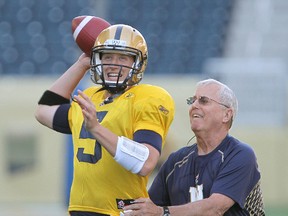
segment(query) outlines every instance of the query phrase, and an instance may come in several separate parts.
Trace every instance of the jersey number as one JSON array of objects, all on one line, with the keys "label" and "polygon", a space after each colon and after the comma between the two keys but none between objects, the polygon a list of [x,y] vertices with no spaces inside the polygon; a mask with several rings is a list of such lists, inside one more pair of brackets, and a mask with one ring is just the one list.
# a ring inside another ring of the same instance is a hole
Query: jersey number
[{"label": "jersey number", "polygon": [[[85,162],[94,164],[98,162],[101,159],[102,155],[102,151],[101,146],[96,140],[95,142],[94,153],[93,155],[84,153],[84,148],[78,148],[77,155],[77,159],[81,162]],[[91,139],[95,139],[90,132],[87,131],[84,126],[84,122],[83,122],[80,134],[80,139],[87,139],[87,138]],[[97,117],[99,122],[101,122],[103,120],[107,113],[107,111],[102,111],[104,112],[97,112]]]}]

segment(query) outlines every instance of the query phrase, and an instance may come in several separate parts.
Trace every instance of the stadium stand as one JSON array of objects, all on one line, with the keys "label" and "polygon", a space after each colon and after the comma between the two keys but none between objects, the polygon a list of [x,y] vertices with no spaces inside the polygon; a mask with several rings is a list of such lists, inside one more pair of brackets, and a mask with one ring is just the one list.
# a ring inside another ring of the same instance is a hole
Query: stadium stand
[{"label": "stadium stand", "polygon": [[71,2],[67,0],[49,0],[45,1],[29,0],[16,0],[14,1],[2,0],[0,4],[0,54],[1,52],[0,74],[5,75],[42,75],[61,74],[79,55],[79,50],[73,39],[71,32],[71,20],[76,16],[84,14],[90,14],[95,15],[91,9],[94,5],[95,1],[90,0],[76,1]]},{"label": "stadium stand", "polygon": [[[137,28],[145,35],[150,49],[150,57],[147,69],[149,74],[166,73],[170,74],[181,73],[187,74],[188,73],[201,73],[203,64],[208,57],[221,57],[223,53],[223,47],[225,43],[226,30],[229,25],[230,16],[233,10],[234,0],[221,0],[217,1],[203,0],[155,1],[151,0],[141,1],[132,1],[125,0],[123,1],[109,1],[110,5],[108,8],[115,10],[108,13],[108,19],[114,22],[128,23]],[[119,10],[123,10],[123,13],[119,13]]]},{"label": "stadium stand", "polygon": [[156,1],[152,0],[138,1],[130,1],[126,0],[118,1],[107,0],[105,4],[100,0],[80,0],[71,2],[67,0],[49,0],[45,1],[29,0],[1,0],[0,5],[0,50],[1,54],[0,75],[43,75],[60,74],[80,55],[79,50],[72,38],[71,29],[71,20],[76,16],[85,14],[98,16],[96,9],[105,11],[106,16],[102,17],[112,23],[124,23],[134,26],[141,31],[147,40],[150,55],[148,67],[149,74],[166,73],[172,74],[176,73],[201,73],[203,63],[207,57],[221,57],[227,28],[234,0],[219,0],[215,1],[205,0],[178,0]]}]

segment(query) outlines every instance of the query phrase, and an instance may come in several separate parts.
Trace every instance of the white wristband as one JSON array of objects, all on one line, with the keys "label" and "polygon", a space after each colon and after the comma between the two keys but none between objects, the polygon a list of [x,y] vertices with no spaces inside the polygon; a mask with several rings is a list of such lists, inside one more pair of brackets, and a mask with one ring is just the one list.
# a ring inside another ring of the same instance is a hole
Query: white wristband
[{"label": "white wristband", "polygon": [[133,173],[139,173],[148,158],[149,154],[149,149],[144,145],[129,139],[125,137],[122,136],[118,138],[116,153],[114,159],[125,168]]}]

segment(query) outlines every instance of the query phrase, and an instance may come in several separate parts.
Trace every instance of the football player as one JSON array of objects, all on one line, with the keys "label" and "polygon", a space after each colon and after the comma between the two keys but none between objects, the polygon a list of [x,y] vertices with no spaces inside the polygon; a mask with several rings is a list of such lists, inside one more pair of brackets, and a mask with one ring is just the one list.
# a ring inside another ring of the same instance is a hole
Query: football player
[{"label": "football player", "polygon": [[[146,68],[148,57],[147,45],[144,38],[140,32],[131,26],[121,24],[110,26],[101,32],[97,38],[90,57],[83,53],[79,58],[40,98],[35,114],[36,119],[45,126],[62,133],[72,134],[74,151],[74,174],[70,197],[69,212],[71,216],[119,215],[123,207],[139,197],[149,197],[146,188],[149,175],[155,168],[165,141],[168,130],[174,117],[174,101],[170,94],[161,87],[145,84],[139,84]],[[70,96],[89,68],[92,81],[96,84],[83,91],[79,91],[70,101]]]}]

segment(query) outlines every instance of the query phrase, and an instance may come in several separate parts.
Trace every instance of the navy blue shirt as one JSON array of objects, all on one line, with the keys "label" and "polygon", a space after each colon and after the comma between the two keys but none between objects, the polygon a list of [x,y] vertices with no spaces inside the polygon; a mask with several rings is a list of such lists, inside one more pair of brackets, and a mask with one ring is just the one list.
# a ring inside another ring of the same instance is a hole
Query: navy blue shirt
[{"label": "navy blue shirt", "polygon": [[[170,155],[166,162],[162,165],[149,190],[150,199],[157,205],[164,206],[178,205],[185,204],[190,202],[190,187],[195,187],[197,180],[199,185],[203,184],[203,198],[207,198],[214,193],[219,193],[229,197],[236,202],[224,215],[250,215],[245,207],[246,198],[259,182],[260,178],[256,157],[253,150],[250,146],[239,141],[228,134],[218,147],[209,154],[199,156],[196,144],[182,148]],[[257,203],[262,204],[262,193],[261,196],[257,196]]]}]

